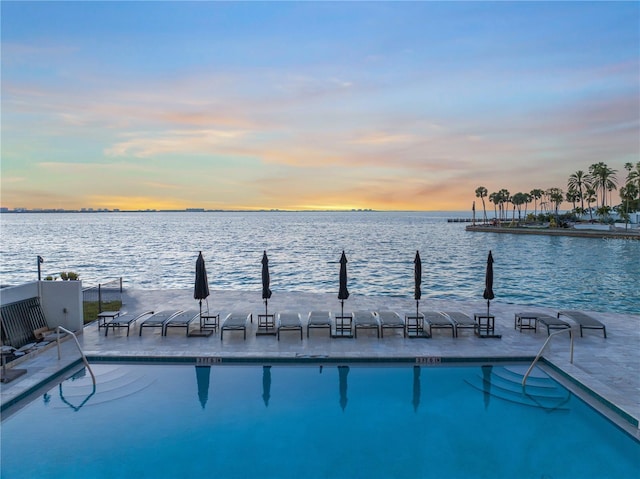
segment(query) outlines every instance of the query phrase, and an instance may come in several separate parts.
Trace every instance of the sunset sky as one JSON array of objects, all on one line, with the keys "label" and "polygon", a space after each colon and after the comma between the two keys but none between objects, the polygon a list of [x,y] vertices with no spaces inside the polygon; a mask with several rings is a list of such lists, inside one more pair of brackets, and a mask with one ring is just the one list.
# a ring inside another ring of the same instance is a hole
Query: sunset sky
[{"label": "sunset sky", "polygon": [[2,0],[1,206],[10,208],[207,209],[299,209],[470,210],[476,187],[514,192],[565,186],[569,175],[600,160],[619,171],[618,181],[624,180],[624,163],[640,160],[640,5],[636,2],[258,2],[12,2]]}]

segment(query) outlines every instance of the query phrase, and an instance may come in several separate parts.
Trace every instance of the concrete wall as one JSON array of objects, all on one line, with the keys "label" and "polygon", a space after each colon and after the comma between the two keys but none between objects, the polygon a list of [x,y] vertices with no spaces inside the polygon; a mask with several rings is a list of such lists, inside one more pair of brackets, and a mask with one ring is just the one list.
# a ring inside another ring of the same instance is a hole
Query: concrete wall
[{"label": "concrete wall", "polygon": [[50,328],[58,326],[62,326],[72,331],[82,331],[83,321],[82,281],[41,281],[41,302],[45,317]]},{"label": "concrete wall", "polygon": [[82,281],[40,281],[21,285],[9,288],[0,289],[0,303],[5,304],[39,296],[44,315],[48,325],[52,329],[58,326],[62,326],[72,331],[82,331],[83,321]]},{"label": "concrete wall", "polygon": [[38,296],[38,282],[32,282],[17,286],[4,288],[0,289],[0,304],[7,304]]}]

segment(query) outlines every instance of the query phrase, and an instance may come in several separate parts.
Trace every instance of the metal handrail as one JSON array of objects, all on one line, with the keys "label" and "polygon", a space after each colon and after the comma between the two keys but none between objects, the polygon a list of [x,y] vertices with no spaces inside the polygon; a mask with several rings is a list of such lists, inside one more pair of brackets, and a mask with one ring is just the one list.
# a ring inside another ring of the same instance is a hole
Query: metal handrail
[{"label": "metal handrail", "polygon": [[66,333],[71,335],[74,339],[82,358],[82,359],[92,378],[93,384],[95,388],[96,382],[95,376],[83,352],[79,342],[75,334],[71,331],[61,326],[57,326],[57,338],[58,360],[62,359],[61,358],[60,341],[60,331],[66,332]]},{"label": "metal handrail", "polygon": [[574,346],[572,330],[569,328],[556,331],[550,334],[539,351],[537,355],[528,369],[523,378],[522,383],[523,388],[526,384],[526,381],[528,377],[535,365],[538,361],[542,355],[543,351],[553,336],[564,332],[568,332],[570,337],[570,363],[573,364],[573,356]]}]

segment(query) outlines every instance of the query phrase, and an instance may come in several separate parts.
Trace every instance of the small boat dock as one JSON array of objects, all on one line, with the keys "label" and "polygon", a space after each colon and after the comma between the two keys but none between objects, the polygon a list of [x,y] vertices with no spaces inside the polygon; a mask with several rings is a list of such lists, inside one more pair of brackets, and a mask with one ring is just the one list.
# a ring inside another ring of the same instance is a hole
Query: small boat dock
[{"label": "small boat dock", "polygon": [[471,218],[448,218],[447,221],[449,223],[469,223],[473,222],[473,219]]}]

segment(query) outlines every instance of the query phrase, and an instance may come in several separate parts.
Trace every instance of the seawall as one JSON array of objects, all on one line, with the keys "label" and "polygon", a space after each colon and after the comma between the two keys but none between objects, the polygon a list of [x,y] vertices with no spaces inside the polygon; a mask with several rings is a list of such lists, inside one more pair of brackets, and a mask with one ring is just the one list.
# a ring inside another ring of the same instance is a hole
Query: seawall
[{"label": "seawall", "polygon": [[617,239],[640,240],[640,231],[636,230],[613,230],[609,231],[595,230],[579,230],[568,228],[556,228],[558,229],[544,228],[516,227],[502,227],[487,225],[469,225],[465,227],[466,231],[477,232],[534,235],[561,236],[578,237],[604,239]]}]

